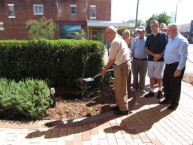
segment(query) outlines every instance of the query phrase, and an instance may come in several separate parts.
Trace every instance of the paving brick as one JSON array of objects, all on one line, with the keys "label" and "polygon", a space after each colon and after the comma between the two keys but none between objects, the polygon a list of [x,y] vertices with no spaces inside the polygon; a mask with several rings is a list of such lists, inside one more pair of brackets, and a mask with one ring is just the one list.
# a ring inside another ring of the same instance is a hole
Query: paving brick
[{"label": "paving brick", "polygon": [[89,125],[85,125],[87,126],[83,126],[83,141],[87,141],[90,140],[91,136],[90,132],[90,128]]},{"label": "paving brick", "polygon": [[[176,111],[171,111],[167,110],[165,105],[158,105],[155,98],[150,99],[138,98],[138,105],[134,106],[135,110],[131,114],[124,116],[115,116],[114,118],[112,112],[108,112],[107,115],[100,116],[100,117],[85,119],[79,124],[73,123],[78,120],[66,121],[65,126],[56,126],[49,128],[42,125],[46,122],[44,121],[28,122],[23,124],[20,122],[8,121],[0,120],[0,145],[23,145],[38,144],[45,145],[43,144],[60,145],[121,145],[167,145],[189,145],[193,144],[193,126],[192,122],[193,118],[193,97],[182,92],[182,96],[179,107]],[[104,119],[104,117],[110,117],[110,119]],[[192,88],[191,88],[193,93],[193,86]]]}]

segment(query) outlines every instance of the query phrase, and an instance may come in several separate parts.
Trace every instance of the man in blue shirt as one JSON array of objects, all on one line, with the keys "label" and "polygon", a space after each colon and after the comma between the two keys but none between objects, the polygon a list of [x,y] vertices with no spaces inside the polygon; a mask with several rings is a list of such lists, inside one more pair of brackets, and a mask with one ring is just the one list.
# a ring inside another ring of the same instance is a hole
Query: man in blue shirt
[{"label": "man in blue shirt", "polygon": [[178,107],[180,98],[181,90],[181,82],[184,74],[186,61],[187,60],[188,52],[188,48],[189,44],[186,38],[182,36],[179,32],[179,29],[177,25],[173,23],[172,23],[168,25],[167,33],[169,38],[169,40],[166,46],[165,51],[164,58],[165,66],[163,79],[164,93],[165,99],[159,104],[171,104],[166,108],[169,110],[174,110]]},{"label": "man in blue shirt", "polygon": [[144,26],[140,26],[138,29],[138,36],[140,37],[135,38],[133,41],[131,48],[133,60],[132,62],[132,66],[133,82],[133,87],[132,92],[140,91],[138,92],[143,93],[144,93],[145,85],[145,79],[147,71],[147,54],[144,49],[146,39],[145,32],[145,28]]}]

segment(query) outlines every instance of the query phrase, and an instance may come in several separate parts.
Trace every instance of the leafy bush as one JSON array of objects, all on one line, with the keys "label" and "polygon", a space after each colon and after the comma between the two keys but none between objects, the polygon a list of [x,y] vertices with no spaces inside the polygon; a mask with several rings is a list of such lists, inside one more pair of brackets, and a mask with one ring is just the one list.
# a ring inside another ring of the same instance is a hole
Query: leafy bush
[{"label": "leafy bush", "polygon": [[[86,40],[52,40],[38,39],[40,40],[22,41],[13,40],[5,41],[0,41],[0,50],[1,54],[0,65],[0,77],[4,77],[18,81],[29,77],[37,79],[42,79],[50,83],[51,86],[76,86],[75,80],[81,77],[92,77],[100,72],[104,65],[103,58],[105,51],[104,44],[98,41]],[[87,57],[86,62],[84,61]]]},{"label": "leafy bush", "polygon": [[30,38],[35,39],[43,38],[48,39],[53,39],[54,37],[54,35],[57,29],[57,25],[54,23],[52,19],[48,19],[44,17],[42,17],[38,20],[30,20],[26,22],[26,27],[29,33]]},{"label": "leafy bush", "polygon": [[0,82],[0,117],[3,118],[7,118],[20,117],[20,116],[31,119],[41,119],[46,113],[46,111],[49,107],[52,102],[50,95],[50,90],[48,86],[45,82],[46,81],[31,79],[27,79],[22,81],[16,82],[13,80],[9,80],[1,77]]}]

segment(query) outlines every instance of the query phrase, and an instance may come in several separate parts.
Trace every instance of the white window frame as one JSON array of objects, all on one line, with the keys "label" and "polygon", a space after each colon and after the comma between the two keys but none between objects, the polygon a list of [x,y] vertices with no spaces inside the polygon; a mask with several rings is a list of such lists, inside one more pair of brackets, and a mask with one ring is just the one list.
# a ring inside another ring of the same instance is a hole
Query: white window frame
[{"label": "white window frame", "polygon": [[[76,9],[76,5],[70,5],[70,14],[72,15],[76,15],[77,10]],[[73,13],[72,8],[75,8]]]},{"label": "white window frame", "polygon": [[[33,7],[34,15],[43,15],[44,13],[43,5],[41,4],[34,4]],[[36,6],[38,8],[38,12],[36,12]],[[40,13],[40,6],[41,8],[42,11]]]},{"label": "white window frame", "polygon": [[[8,8],[9,16],[7,17],[11,18],[15,18],[14,5],[15,4],[7,4]],[[12,8],[12,9],[11,10],[11,8]]]},{"label": "white window frame", "polygon": [[[90,19],[96,19],[96,5],[90,5]],[[93,13],[93,12],[95,12]],[[93,15],[94,14],[94,15]]]},{"label": "white window frame", "polygon": [[3,22],[0,22],[0,30],[4,30]]}]

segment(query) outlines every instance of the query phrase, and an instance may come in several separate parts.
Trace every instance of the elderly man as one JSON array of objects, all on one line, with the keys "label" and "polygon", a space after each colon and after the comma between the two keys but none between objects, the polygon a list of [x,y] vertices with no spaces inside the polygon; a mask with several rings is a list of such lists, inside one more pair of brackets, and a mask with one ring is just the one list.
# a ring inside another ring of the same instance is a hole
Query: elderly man
[{"label": "elderly man", "polygon": [[[144,93],[145,87],[145,79],[147,71],[147,54],[144,49],[145,44],[146,40],[145,32],[145,28],[144,26],[140,26],[138,29],[138,33],[139,37],[135,38],[135,40],[133,42],[131,47],[133,59],[132,64],[133,83],[133,87],[132,92],[134,92],[138,91],[142,93]],[[138,77],[139,75],[139,79]]]},{"label": "elderly man", "polygon": [[167,32],[169,39],[169,40],[166,46],[165,51],[164,58],[165,66],[163,79],[164,93],[165,99],[159,104],[171,104],[166,108],[169,110],[174,110],[178,107],[180,98],[181,90],[181,82],[184,74],[186,61],[187,60],[188,52],[188,47],[189,45],[187,39],[180,34],[179,31],[178,27],[176,24],[172,23],[168,25]]},{"label": "elderly man", "polygon": [[114,84],[115,96],[117,105],[118,105],[114,111],[114,114],[119,115],[126,115],[128,114],[127,101],[124,101],[127,99],[125,99],[127,95],[127,80],[131,65],[130,64],[131,57],[131,53],[126,43],[122,38],[118,36],[116,28],[113,26],[108,26],[106,30],[106,39],[111,42],[111,46],[109,50],[109,59],[107,64],[101,73],[101,76],[103,76],[107,73],[108,69],[110,69],[113,64],[114,66]]}]

